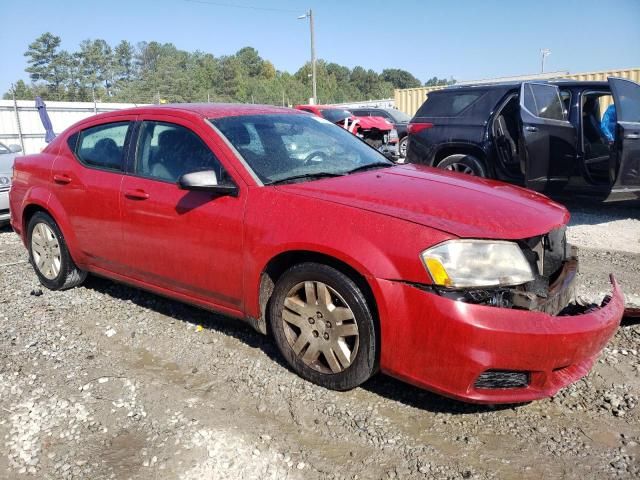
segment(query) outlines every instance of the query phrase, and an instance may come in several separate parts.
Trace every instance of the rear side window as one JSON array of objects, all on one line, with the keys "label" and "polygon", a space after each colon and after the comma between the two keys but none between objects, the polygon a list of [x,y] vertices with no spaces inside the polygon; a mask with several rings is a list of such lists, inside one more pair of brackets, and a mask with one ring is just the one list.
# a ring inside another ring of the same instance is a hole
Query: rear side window
[{"label": "rear side window", "polygon": [[535,115],[541,118],[556,120],[566,120],[562,101],[559,94],[559,90],[555,86],[540,84],[527,84],[523,85],[524,91],[524,95],[523,99],[525,108]]},{"label": "rear side window", "polygon": [[87,165],[112,170],[123,170],[125,145],[130,124],[130,122],[119,122],[101,125],[89,128],[80,132],[77,138],[75,152],[80,161]]},{"label": "rear side window", "polygon": [[482,91],[476,91],[470,92],[457,92],[437,93],[428,95],[427,99],[417,112],[416,116],[452,117],[461,113],[479,99],[486,92]]}]

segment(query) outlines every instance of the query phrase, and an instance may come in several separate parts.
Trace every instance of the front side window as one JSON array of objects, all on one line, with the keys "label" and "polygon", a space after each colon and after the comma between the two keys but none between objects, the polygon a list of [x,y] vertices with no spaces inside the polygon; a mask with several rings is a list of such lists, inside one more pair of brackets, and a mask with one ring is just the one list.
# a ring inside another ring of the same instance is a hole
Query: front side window
[{"label": "front side window", "polygon": [[365,168],[384,167],[394,165],[382,155],[352,134],[328,121],[316,116],[285,114],[271,114],[267,115],[249,115],[212,119],[211,121],[238,151],[248,165],[263,183],[268,184],[306,177],[343,175]]},{"label": "front side window", "polygon": [[524,91],[524,106],[533,114],[541,118],[555,120],[566,120],[563,104],[557,87],[551,85],[527,83],[523,85]]},{"label": "front side window", "polygon": [[125,145],[130,124],[130,122],[119,122],[101,125],[89,128],[80,132],[75,143],[75,152],[80,161],[89,166],[119,171],[123,170],[125,151]]},{"label": "front side window", "polygon": [[169,123],[152,121],[144,121],[141,126],[136,153],[135,172],[141,176],[176,183],[183,174],[206,170],[215,170],[219,183],[225,182],[226,178],[224,171],[219,161],[198,135],[183,126]]}]

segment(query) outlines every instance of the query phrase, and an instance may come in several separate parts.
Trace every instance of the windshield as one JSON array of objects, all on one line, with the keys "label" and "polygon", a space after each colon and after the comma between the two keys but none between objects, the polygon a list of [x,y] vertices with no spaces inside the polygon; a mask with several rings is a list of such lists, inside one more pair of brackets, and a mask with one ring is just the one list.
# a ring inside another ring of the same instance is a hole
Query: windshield
[{"label": "windshield", "polygon": [[245,161],[263,183],[268,184],[283,181],[294,177],[298,179],[347,174],[356,169],[361,170],[371,166],[389,166],[394,165],[381,154],[347,131],[317,116],[290,114],[271,114],[267,115],[251,115],[220,118],[210,120],[224,135],[242,156]]},{"label": "windshield", "polygon": [[322,117],[328,120],[333,123],[337,122],[342,121],[346,118],[349,118],[353,116],[350,111],[339,109],[323,109],[320,110]]},{"label": "windshield", "polygon": [[411,117],[405,113],[399,110],[391,109],[387,109],[386,112],[390,114],[397,123],[406,123],[410,121]]},{"label": "windshield", "polygon": [[11,153],[10,149],[7,147],[2,143],[0,143],[0,154],[6,154]]}]

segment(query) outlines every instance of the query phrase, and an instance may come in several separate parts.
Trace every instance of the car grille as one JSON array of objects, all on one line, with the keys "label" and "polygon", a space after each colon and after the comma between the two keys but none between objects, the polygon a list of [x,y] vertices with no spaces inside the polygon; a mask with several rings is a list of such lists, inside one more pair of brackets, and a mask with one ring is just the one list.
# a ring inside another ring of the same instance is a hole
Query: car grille
[{"label": "car grille", "polygon": [[6,192],[10,190],[10,185],[0,185],[0,193],[2,193]]},{"label": "car grille", "polygon": [[528,372],[508,371],[489,370],[482,373],[475,382],[474,387],[484,389],[497,389],[520,388],[524,388],[528,386],[529,382],[529,376]]},{"label": "car grille", "polygon": [[566,236],[566,226],[562,226],[549,232],[548,234],[528,239],[525,240],[525,246],[523,250],[531,265],[536,267],[538,275],[547,279],[552,279],[560,270],[567,257],[568,250]]}]

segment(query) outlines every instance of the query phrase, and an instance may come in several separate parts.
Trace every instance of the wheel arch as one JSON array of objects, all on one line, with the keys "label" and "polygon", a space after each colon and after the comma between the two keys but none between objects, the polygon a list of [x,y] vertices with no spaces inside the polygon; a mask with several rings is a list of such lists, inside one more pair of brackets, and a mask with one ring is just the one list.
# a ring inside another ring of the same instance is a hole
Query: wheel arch
[{"label": "wheel arch", "polygon": [[433,166],[437,166],[442,161],[450,155],[459,154],[471,155],[484,162],[485,166],[489,168],[487,161],[487,154],[482,148],[476,145],[463,143],[459,144],[450,144],[444,145],[437,150],[434,156]]},{"label": "wheel arch", "polygon": [[304,250],[289,250],[278,253],[268,261],[262,270],[260,276],[258,300],[259,304],[259,317],[252,320],[253,327],[265,335],[268,331],[267,324],[269,320],[267,313],[275,284],[285,271],[293,266],[301,263],[312,262],[326,265],[334,268],[348,277],[359,287],[369,304],[374,321],[377,343],[375,351],[379,352],[380,332],[378,309],[372,287],[367,279],[367,275],[346,261],[327,254],[311,250]]}]

